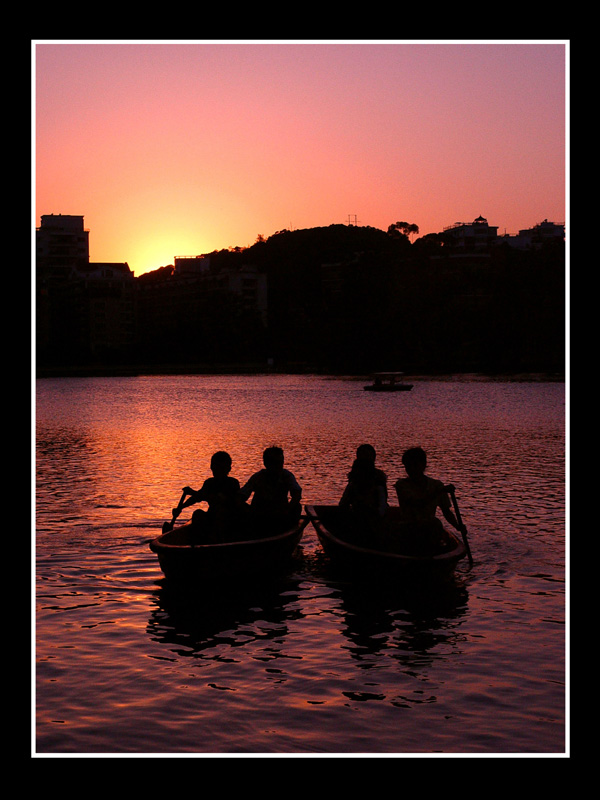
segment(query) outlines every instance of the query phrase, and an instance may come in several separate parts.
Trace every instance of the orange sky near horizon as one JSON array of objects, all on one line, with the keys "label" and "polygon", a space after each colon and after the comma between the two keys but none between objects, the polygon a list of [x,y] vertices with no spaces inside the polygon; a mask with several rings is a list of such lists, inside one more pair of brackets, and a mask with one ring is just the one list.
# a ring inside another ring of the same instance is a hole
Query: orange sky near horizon
[{"label": "orange sky near horizon", "polygon": [[35,226],[45,214],[82,214],[89,235],[91,261],[126,261],[136,275],[172,263],[175,255],[197,255],[235,246],[245,247],[280,230],[307,228],[356,221],[383,230],[398,220],[417,224],[421,236],[482,215],[502,233],[531,227],[544,220],[567,222],[566,165],[568,42],[522,42],[204,42],[126,43],[33,41],[34,103],[33,147]]}]

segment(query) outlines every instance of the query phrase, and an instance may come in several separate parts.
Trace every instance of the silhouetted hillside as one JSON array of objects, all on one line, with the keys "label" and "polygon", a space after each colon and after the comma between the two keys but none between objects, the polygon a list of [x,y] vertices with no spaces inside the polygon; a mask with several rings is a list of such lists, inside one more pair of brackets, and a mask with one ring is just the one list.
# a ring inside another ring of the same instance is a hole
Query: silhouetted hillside
[{"label": "silhouetted hillside", "polygon": [[278,364],[305,363],[323,370],[357,372],[395,368],[410,371],[436,372],[459,371],[562,371],[564,367],[564,327],[565,323],[564,244],[546,245],[542,250],[522,252],[501,244],[480,256],[448,254],[442,235],[427,235],[410,244],[407,236],[394,237],[374,228],[335,225],[323,228],[281,232],[239,253],[223,252],[222,257],[256,265],[269,276],[269,313],[268,354]]}]

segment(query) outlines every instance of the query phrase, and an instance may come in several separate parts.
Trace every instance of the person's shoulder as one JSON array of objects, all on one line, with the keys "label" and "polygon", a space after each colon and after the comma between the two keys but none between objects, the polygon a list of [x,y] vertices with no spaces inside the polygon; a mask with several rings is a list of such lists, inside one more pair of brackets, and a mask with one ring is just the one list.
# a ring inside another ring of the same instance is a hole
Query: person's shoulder
[{"label": "person's shoulder", "polygon": [[284,470],[283,474],[285,483],[289,487],[290,487],[296,490],[301,488],[299,482],[294,474],[289,470]]},{"label": "person's shoulder", "polygon": [[249,487],[255,485],[260,475],[260,471],[252,474],[246,481],[244,485],[245,487]]},{"label": "person's shoulder", "polygon": [[427,481],[429,486],[439,492],[445,491],[445,484],[441,480],[433,478],[427,476]]},{"label": "person's shoulder", "polygon": [[252,486],[257,486],[259,487],[263,485],[267,482],[268,473],[266,469],[263,468],[254,473],[247,482]]}]

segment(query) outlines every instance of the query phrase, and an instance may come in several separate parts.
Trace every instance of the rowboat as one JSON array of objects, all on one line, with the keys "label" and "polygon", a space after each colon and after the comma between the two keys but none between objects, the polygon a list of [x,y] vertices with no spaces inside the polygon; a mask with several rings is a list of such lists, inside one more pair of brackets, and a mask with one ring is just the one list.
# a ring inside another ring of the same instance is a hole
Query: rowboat
[{"label": "rowboat", "polygon": [[214,543],[197,543],[191,523],[184,524],[149,541],[149,547],[158,557],[160,568],[167,579],[181,581],[204,581],[211,582],[223,580],[230,581],[248,580],[269,575],[275,575],[283,570],[290,561],[308,522],[307,518],[302,518],[292,527],[279,534]]},{"label": "rowboat", "polygon": [[338,506],[322,505],[317,506],[307,505],[304,511],[315,529],[322,548],[333,564],[350,571],[357,577],[378,579],[385,576],[406,580],[438,579],[450,576],[458,563],[467,553],[465,544],[451,532],[442,526],[443,546],[439,551],[431,553],[418,553],[403,545],[399,508],[390,508],[384,521],[379,544],[367,542],[368,537],[356,540],[356,534],[348,523],[348,513]]},{"label": "rowboat", "polygon": [[368,391],[388,392],[403,391],[408,391],[413,388],[413,384],[405,383],[403,379],[404,373],[400,372],[377,372],[372,375],[373,383],[365,386],[364,389]]}]

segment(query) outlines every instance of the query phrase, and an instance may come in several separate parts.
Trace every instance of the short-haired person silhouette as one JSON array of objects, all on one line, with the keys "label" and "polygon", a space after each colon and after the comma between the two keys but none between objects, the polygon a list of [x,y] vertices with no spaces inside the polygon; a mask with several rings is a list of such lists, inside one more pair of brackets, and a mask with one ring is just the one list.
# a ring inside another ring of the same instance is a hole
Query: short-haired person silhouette
[{"label": "short-haired person silhouette", "polygon": [[218,541],[227,539],[234,533],[233,529],[239,520],[239,496],[240,486],[239,481],[229,475],[232,467],[232,458],[226,451],[217,451],[211,458],[210,466],[213,476],[205,480],[200,490],[194,490],[188,486],[184,487],[183,491],[190,496],[176,509],[172,509],[175,517],[182,509],[200,502],[207,502],[208,510],[197,509],[192,516],[192,525],[197,538],[201,541]]},{"label": "short-haired person silhouette", "polygon": [[292,472],[284,468],[284,453],[281,447],[270,446],[263,453],[264,468],[253,474],[240,491],[240,496],[245,503],[252,496],[250,504],[250,518],[256,527],[264,527],[270,532],[282,531],[296,523],[300,517],[302,490],[300,485]]}]

